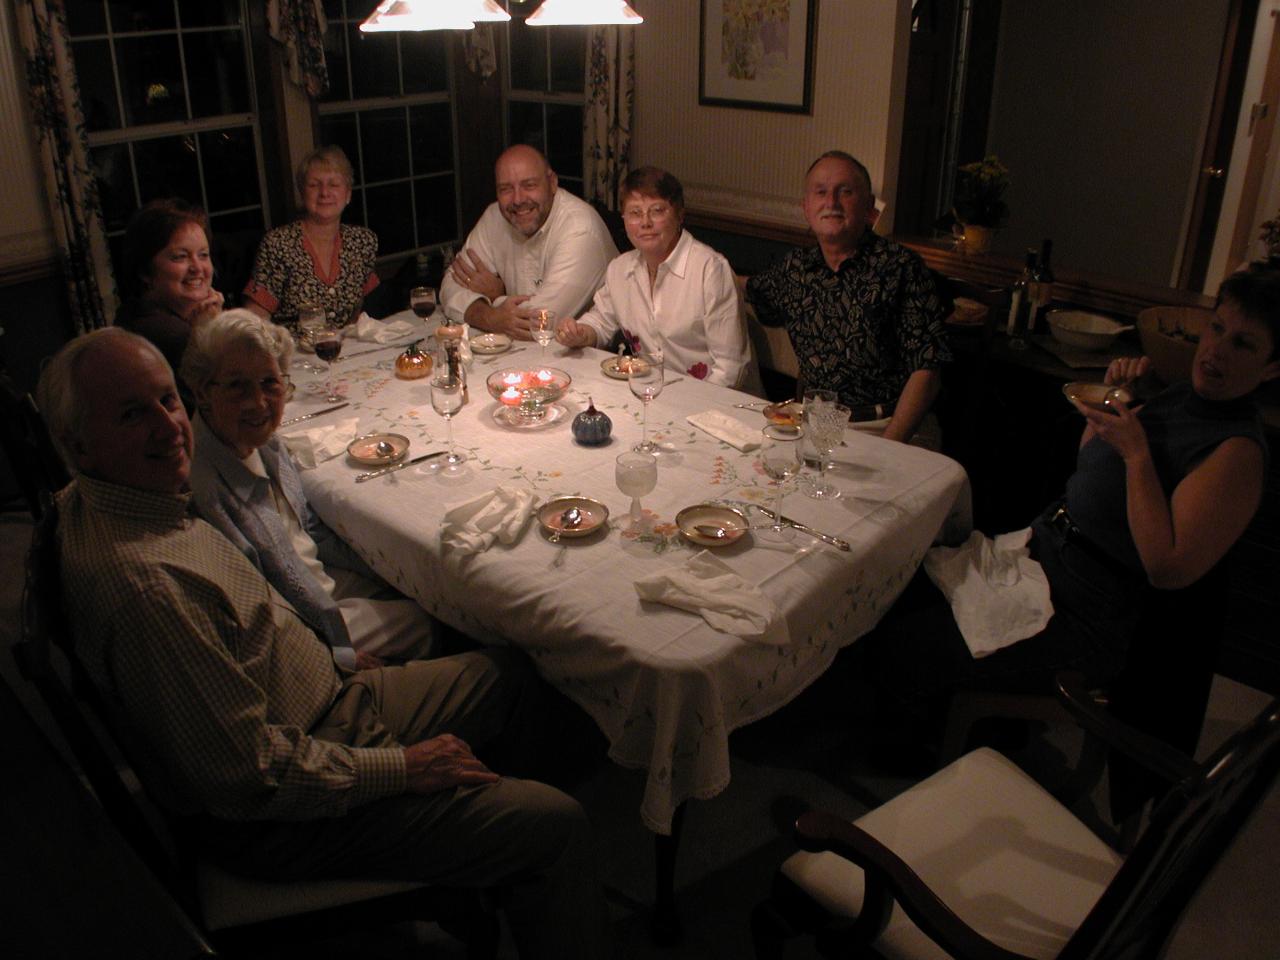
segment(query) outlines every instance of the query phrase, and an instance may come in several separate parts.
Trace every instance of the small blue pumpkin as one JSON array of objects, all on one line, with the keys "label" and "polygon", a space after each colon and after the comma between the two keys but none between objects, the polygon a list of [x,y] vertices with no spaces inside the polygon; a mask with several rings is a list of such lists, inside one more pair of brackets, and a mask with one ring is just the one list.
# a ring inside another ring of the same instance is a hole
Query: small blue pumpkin
[{"label": "small blue pumpkin", "polygon": [[574,436],[579,443],[588,446],[597,446],[605,443],[610,439],[612,424],[610,418],[605,414],[597,410],[589,397],[589,405],[587,409],[576,416],[572,423],[572,431]]}]

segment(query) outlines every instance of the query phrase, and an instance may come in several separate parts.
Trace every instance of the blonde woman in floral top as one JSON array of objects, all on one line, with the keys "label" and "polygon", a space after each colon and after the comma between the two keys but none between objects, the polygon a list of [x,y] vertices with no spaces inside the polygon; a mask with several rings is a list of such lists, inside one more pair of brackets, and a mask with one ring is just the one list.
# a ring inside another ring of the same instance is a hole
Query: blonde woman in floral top
[{"label": "blonde woman in floral top", "polygon": [[597,291],[591,308],[577,320],[562,319],[556,337],[565,346],[606,346],[619,329],[634,353],[662,348],[668,367],[696,378],[735,388],[754,384],[755,378],[733,273],[727,259],[683,230],[683,188],[673,175],[657,168],[646,167],[631,171],[621,187],[621,204],[626,232],[635,249],[616,258],[608,265],[604,285]]},{"label": "blonde woman in floral top", "polygon": [[296,178],[305,213],[300,221],[269,231],[260,244],[252,276],[244,291],[246,307],[263,317],[292,325],[301,305],[312,304],[324,307],[329,322],[343,327],[356,320],[364,300],[380,283],[374,269],[377,252],[377,235],[365,228],[341,223],[341,215],[351,199],[354,172],[341,147],[326,146],[313,151],[300,164]]}]

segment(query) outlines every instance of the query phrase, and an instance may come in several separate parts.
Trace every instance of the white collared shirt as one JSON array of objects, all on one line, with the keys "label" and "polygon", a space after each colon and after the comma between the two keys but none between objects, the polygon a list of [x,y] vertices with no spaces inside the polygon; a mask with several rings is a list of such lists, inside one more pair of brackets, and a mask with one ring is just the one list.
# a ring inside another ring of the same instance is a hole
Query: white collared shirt
[{"label": "white collared shirt", "polygon": [[608,266],[604,284],[596,294],[592,307],[579,321],[595,329],[598,346],[605,347],[620,327],[633,345],[638,338],[641,350],[663,349],[666,370],[735,388],[747,382],[751,356],[732,269],[724,257],[683,230],[671,254],[660,264],[651,292],[645,263],[637,250],[621,255]]},{"label": "white collared shirt", "polygon": [[[502,279],[507,295],[530,295],[527,306],[552,309],[558,317],[578,317],[591,303],[593,295],[602,283],[607,265],[618,254],[608,230],[596,211],[586,202],[563,189],[556,190],[546,223],[528,239],[505,220],[497,203],[490,205],[472,230],[459,257],[469,250]],[[440,295],[446,316],[458,323],[464,319],[467,308],[482,296],[458,284],[449,273],[442,281]]]}]

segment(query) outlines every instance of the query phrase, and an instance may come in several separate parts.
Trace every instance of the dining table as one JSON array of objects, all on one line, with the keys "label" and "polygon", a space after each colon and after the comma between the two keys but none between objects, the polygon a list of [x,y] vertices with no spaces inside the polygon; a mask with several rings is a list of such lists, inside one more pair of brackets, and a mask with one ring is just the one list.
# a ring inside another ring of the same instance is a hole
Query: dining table
[{"label": "dining table", "polygon": [[[642,499],[644,521],[637,530],[626,523],[630,500],[615,485],[615,459],[641,439],[644,408],[603,351],[517,341],[505,354],[471,354],[467,371],[469,400],[452,419],[453,443],[467,458],[456,476],[441,469],[439,456],[361,483],[355,479],[369,468],[340,453],[302,472],[306,495],[319,516],[390,583],[440,620],[483,644],[514,644],[530,656],[541,676],[582,708],[606,736],[611,761],[646,772],[638,813],[645,828],[667,836],[685,800],[714,798],[730,783],[730,732],[779,710],[822,674],[841,650],[872,629],[912,578],[931,544],[964,539],[971,523],[970,484],[961,465],[943,455],[848,428],[827,475],[841,493],[837,499],[811,499],[796,480],[784,480],[782,515],[849,544],[846,551],[799,530],[790,542],[771,543],[753,531],[722,547],[693,544],[675,523],[682,508],[709,502],[734,505],[756,525],[767,524],[777,488],[759,465],[757,450],[741,450],[693,425],[687,417],[709,412],[731,417],[753,436],[767,426],[759,398],[699,379],[688,371],[666,370],[664,387],[647,410],[647,433],[658,445],[656,487]],[[284,414],[287,419],[326,409],[322,386],[329,379],[348,406],[280,429],[285,436],[355,419],[353,435],[386,431],[409,440],[407,459],[446,448],[447,422],[433,410],[428,379],[398,379],[394,362],[404,343],[381,346],[349,341],[329,372],[298,372],[299,391]],[[516,540],[476,552],[453,549],[442,535],[446,512],[500,488],[529,491],[537,504],[565,494],[587,497],[607,505],[610,520],[590,536],[556,538],[533,517]],[[767,642],[716,630],[697,612],[640,599],[635,583],[660,571],[679,571],[705,551],[774,604],[778,621]],[[573,382],[544,419],[513,427],[484,384],[493,371],[562,370]],[[609,441],[592,447],[576,441],[570,423],[590,405],[611,419]],[[428,320],[415,335],[427,337],[435,324]]]}]

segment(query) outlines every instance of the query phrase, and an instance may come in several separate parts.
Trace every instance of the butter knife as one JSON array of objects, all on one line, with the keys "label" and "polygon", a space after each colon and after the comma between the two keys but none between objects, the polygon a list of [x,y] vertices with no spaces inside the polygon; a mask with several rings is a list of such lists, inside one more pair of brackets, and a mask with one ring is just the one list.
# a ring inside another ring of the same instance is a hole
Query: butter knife
[{"label": "butter knife", "polygon": [[355,481],[359,483],[391,473],[401,469],[445,454],[445,449],[429,453],[376,470],[360,474],[355,477]]},{"label": "butter knife", "polygon": [[808,534],[843,551],[849,551],[851,548],[849,543],[843,539],[819,532],[806,525],[784,515],[776,514],[771,510],[762,506],[756,505],[757,509],[770,518],[790,526],[797,530]]},{"label": "butter knife", "polygon": [[280,426],[284,427],[317,417],[349,406],[349,402],[344,402],[318,411],[298,416],[281,422]]}]

